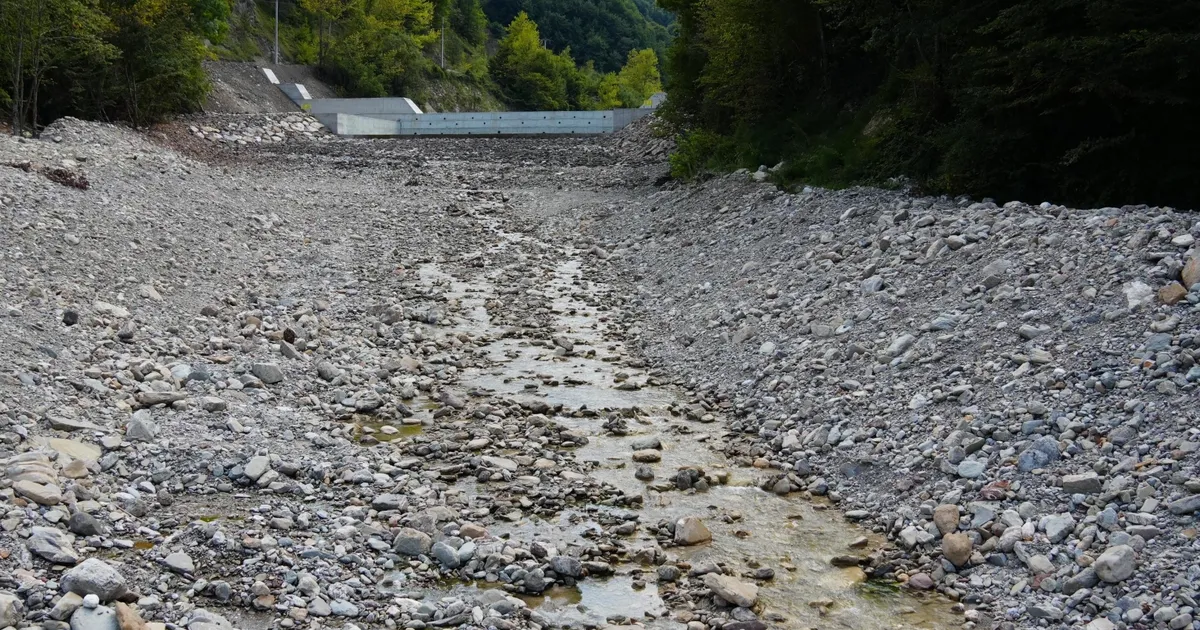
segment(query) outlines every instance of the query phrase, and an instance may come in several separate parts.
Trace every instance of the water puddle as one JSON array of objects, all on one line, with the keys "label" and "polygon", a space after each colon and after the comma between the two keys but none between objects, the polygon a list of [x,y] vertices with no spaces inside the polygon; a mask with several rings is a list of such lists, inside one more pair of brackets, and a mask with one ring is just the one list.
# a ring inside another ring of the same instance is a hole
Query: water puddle
[{"label": "water puddle", "polygon": [[[555,317],[553,339],[500,339],[501,332],[490,327],[485,304],[494,291],[485,280],[464,283],[432,264],[419,267],[421,282],[442,288],[446,297],[458,301],[463,326],[497,340],[485,347],[490,367],[463,370],[459,382],[464,388],[488,390],[517,400],[535,399],[566,408],[555,421],[589,435],[590,442],[572,452],[578,461],[593,462],[589,476],[645,498],[638,529],[629,536],[632,546],[654,546],[656,541],[645,525],[698,515],[714,535],[711,544],[666,549],[669,559],[695,566],[717,562],[740,574],[772,569],[775,577],[758,583],[765,613],[784,617],[783,627],[848,628],[875,630],[902,628],[952,628],[961,623],[945,600],[902,592],[892,585],[867,582],[861,569],[833,567],[833,557],[852,555],[865,557],[885,541],[845,521],[834,509],[761,491],[755,482],[767,472],[733,467],[720,453],[721,425],[688,421],[670,414],[670,408],[680,402],[670,389],[654,386],[652,376],[628,355],[623,345],[609,331],[606,313],[598,305],[608,288],[583,282],[580,261],[571,260],[556,267],[553,278],[540,289],[552,303]],[[651,567],[646,588],[638,589],[632,576],[620,575],[604,580],[583,580],[576,589],[560,588],[528,602],[552,620],[563,625],[600,625],[613,616],[656,619],[667,612],[657,589],[674,587],[656,585]],[[496,534],[508,533],[527,540],[583,544],[589,532],[602,527],[596,520],[609,507],[592,506],[562,512],[553,523],[535,518],[488,528]],[[630,435],[616,436],[604,431],[608,413],[578,414],[566,412],[582,410],[620,410]],[[700,489],[680,490],[674,480],[680,469],[702,469]],[[633,462],[633,453],[658,440],[659,461]],[[635,469],[644,465],[653,471],[653,479],[635,478]],[[680,628],[682,624],[658,619],[652,627]],[[489,588],[482,584],[458,588]]]}]

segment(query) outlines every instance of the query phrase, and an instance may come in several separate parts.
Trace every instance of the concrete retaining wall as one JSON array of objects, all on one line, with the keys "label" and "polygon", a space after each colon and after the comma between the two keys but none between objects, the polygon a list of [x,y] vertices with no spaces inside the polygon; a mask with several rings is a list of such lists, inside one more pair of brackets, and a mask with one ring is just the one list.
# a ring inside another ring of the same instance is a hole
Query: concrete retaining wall
[{"label": "concrete retaining wall", "polygon": [[413,114],[394,114],[383,116],[344,114],[316,114],[317,118],[339,135],[348,136],[459,136],[564,135],[595,135],[612,133],[651,113],[650,108],[600,111],[508,112]]}]

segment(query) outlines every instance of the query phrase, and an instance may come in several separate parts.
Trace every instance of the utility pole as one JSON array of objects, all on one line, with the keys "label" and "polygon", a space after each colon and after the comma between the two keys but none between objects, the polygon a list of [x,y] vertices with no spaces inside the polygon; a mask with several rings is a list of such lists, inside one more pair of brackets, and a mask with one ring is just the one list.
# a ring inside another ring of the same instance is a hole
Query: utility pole
[{"label": "utility pole", "polygon": [[444,15],[442,20],[441,37],[441,66],[444,71],[445,68],[445,23],[446,21]]},{"label": "utility pole", "polygon": [[279,39],[278,35],[279,27],[279,0],[275,0],[275,14],[274,37],[274,65],[279,65]]}]

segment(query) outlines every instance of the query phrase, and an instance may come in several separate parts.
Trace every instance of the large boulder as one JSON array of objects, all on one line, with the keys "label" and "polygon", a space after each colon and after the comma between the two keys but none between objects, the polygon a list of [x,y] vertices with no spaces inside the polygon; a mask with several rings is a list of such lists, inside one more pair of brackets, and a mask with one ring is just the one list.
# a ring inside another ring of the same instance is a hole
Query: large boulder
[{"label": "large boulder", "polygon": [[91,594],[97,595],[101,601],[111,601],[119,598],[127,593],[127,586],[124,577],[115,569],[104,561],[94,558],[89,558],[65,573],[61,581],[62,590],[84,596]]}]

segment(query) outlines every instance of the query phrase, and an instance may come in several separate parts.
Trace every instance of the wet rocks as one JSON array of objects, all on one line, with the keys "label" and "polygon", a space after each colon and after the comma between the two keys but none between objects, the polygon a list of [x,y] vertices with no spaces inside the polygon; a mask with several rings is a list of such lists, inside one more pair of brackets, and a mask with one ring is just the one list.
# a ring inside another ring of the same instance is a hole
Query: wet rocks
[{"label": "wet rocks", "polygon": [[549,564],[551,569],[558,575],[571,578],[578,578],[582,576],[583,570],[583,565],[578,559],[567,556],[556,556],[551,558]]},{"label": "wet rocks", "polygon": [[678,520],[675,524],[673,539],[676,545],[687,546],[700,544],[712,540],[712,533],[697,516],[688,516]]},{"label": "wet rocks", "polygon": [[652,463],[661,461],[662,455],[659,450],[648,449],[635,451],[632,456],[633,461],[641,463]]},{"label": "wet rocks", "polygon": [[718,597],[732,605],[745,608],[751,608],[758,602],[758,587],[753,584],[743,582],[733,577],[716,573],[708,573],[703,578],[704,584]]},{"label": "wet rocks", "polygon": [[461,564],[457,550],[446,543],[447,542],[440,541],[433,544],[431,548],[432,555],[448,569],[457,569]]}]

